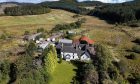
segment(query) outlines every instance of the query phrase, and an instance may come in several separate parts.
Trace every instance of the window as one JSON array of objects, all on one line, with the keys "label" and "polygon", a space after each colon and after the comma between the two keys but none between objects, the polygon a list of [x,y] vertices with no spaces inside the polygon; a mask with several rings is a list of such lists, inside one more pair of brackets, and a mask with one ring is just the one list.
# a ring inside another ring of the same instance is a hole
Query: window
[{"label": "window", "polygon": [[65,56],[65,59],[70,59],[71,56],[68,54]]}]

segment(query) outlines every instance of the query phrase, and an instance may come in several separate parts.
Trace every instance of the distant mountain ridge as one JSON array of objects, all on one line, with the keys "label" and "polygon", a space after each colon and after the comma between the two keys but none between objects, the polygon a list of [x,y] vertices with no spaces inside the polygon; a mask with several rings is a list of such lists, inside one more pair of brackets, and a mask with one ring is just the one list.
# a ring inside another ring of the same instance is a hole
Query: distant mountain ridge
[{"label": "distant mountain ridge", "polygon": [[130,1],[134,1],[132,0],[77,0],[78,2],[91,1],[97,1],[105,3],[121,3]]},{"label": "distant mountain ridge", "polygon": [[[0,0],[0,3],[5,2],[13,2],[26,3],[39,3],[47,1],[49,2],[56,1],[61,1],[59,0]],[[121,3],[130,1],[134,1],[132,0],[75,0],[78,2],[91,1],[97,1],[105,3]]]}]

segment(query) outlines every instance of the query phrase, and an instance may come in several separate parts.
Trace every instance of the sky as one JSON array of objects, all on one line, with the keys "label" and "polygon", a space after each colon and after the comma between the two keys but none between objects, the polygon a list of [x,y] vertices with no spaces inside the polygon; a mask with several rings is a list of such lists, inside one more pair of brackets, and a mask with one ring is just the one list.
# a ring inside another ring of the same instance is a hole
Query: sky
[{"label": "sky", "polygon": [[[60,1],[58,0],[0,0],[0,2],[19,2],[23,3],[21,2],[28,3],[38,3],[46,1]],[[133,1],[131,0],[77,0],[78,2],[87,1],[100,1],[104,3],[121,3],[129,1]]]},{"label": "sky", "polygon": [[104,3],[121,3],[129,1],[134,1],[132,0],[76,0],[80,2],[85,1],[100,1]]}]

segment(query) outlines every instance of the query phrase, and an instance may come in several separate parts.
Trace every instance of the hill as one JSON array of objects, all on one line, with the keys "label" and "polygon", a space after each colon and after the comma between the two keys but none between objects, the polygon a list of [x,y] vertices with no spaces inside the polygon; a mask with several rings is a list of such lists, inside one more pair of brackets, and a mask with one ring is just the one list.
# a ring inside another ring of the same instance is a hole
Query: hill
[{"label": "hill", "polygon": [[[139,63],[140,59],[140,54],[134,52],[130,50],[132,50],[134,46],[138,46],[140,45],[136,43],[133,41],[137,38],[140,38],[140,28],[138,27],[134,27],[134,28],[126,26],[109,24],[105,21],[93,16],[83,15],[78,16],[79,17],[74,17],[75,15],[77,16],[77,14],[62,10],[54,9],[53,8],[52,12],[45,14],[37,15],[17,16],[1,16],[0,19],[0,36],[3,34],[9,35],[10,39],[0,40],[0,44],[2,44],[0,48],[0,56],[3,56],[0,60],[8,59],[9,60],[12,62],[16,62],[14,61],[21,57],[19,56],[11,55],[11,52],[16,49],[19,45],[20,44],[22,44],[22,37],[25,31],[30,31],[31,34],[35,33],[38,28],[44,28],[47,33],[48,31],[48,34],[53,27],[58,24],[62,24],[71,23],[77,21],[78,19],[85,18],[86,20],[84,24],[82,24],[81,28],[76,30],[75,30],[78,34],[73,38],[78,38],[82,35],[85,35],[89,37],[94,40],[96,44],[102,44],[107,45],[108,49],[111,51],[113,60],[122,60],[126,63],[125,66],[127,67],[127,71],[125,71],[125,75],[124,79],[127,80],[132,73],[139,73],[140,67]],[[58,70],[55,71],[53,78],[56,79],[57,79],[55,82],[54,80],[54,83],[58,81],[60,82],[64,82],[58,80],[60,78],[57,77],[65,78],[58,72],[61,72],[62,74],[61,68],[62,70],[66,69],[62,66],[65,66],[65,61],[64,64],[57,65],[62,67],[63,68],[57,67],[57,69],[60,69],[60,71]],[[67,64],[70,69],[66,72],[73,73],[68,76],[65,76],[70,78],[66,78],[65,77],[66,81],[70,82],[70,81],[75,74],[74,70],[72,69],[75,69],[75,66]],[[126,57],[129,56],[134,53],[136,58],[137,59],[130,59]],[[63,74],[65,75],[65,71]],[[47,36],[49,35],[47,34],[46,34]]]},{"label": "hill", "polygon": [[4,13],[5,8],[8,7],[14,7],[19,5],[15,3],[1,3],[0,6],[0,15],[3,15]]}]

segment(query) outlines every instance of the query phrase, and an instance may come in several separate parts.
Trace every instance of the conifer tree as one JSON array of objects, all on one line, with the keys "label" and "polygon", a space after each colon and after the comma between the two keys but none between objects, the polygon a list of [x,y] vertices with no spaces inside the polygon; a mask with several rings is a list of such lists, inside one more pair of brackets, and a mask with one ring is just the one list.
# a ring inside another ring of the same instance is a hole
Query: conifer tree
[{"label": "conifer tree", "polygon": [[44,52],[44,67],[46,72],[48,73],[52,73],[54,70],[57,64],[57,55],[55,47],[51,46],[50,47],[49,49],[45,49]]}]

